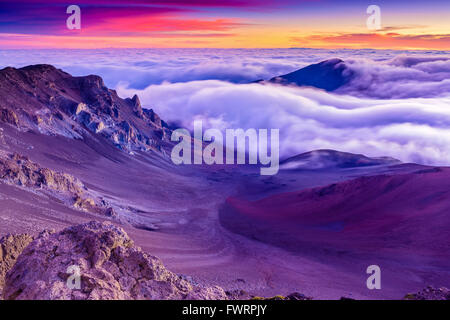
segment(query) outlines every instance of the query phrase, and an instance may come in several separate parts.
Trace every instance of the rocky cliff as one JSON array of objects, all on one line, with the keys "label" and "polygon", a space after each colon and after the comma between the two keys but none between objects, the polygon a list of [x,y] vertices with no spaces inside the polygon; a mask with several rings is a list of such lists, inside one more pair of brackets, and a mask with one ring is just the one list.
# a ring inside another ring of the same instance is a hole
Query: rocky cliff
[{"label": "rocky cliff", "polygon": [[93,196],[80,180],[69,174],[42,167],[28,158],[17,153],[11,154],[7,154],[0,152],[0,181],[34,190],[49,192],[55,197],[80,210],[87,211],[112,217],[116,215],[115,211],[110,207],[108,207],[105,201],[97,197]]},{"label": "rocky cliff", "polygon": [[98,134],[105,137],[119,148],[128,151],[147,150],[160,150],[170,139],[168,126],[153,110],[143,109],[139,99],[136,95],[132,98],[123,99],[119,97],[115,91],[107,88],[101,77],[93,75],[78,77],[74,77],[50,65],[34,65],[18,69],[8,67],[0,70],[0,122],[6,123],[22,130],[32,130],[49,135],[60,135],[76,139],[80,139],[89,134],[94,135]]}]

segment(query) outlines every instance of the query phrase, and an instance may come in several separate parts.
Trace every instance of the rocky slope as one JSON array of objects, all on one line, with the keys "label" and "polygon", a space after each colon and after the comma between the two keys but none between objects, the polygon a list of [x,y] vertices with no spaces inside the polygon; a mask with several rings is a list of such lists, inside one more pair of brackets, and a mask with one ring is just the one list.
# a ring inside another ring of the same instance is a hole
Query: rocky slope
[{"label": "rocky slope", "polygon": [[85,187],[78,179],[68,174],[56,172],[49,169],[40,167],[39,165],[31,161],[28,157],[20,155],[17,153],[6,155],[0,153],[0,179],[5,180],[20,186],[40,188],[46,187],[55,191],[66,192],[72,194],[82,194]]},{"label": "rocky slope", "polygon": [[72,206],[80,210],[87,211],[112,217],[116,215],[115,211],[110,207],[107,204],[103,199],[93,196],[80,180],[69,174],[55,171],[47,168],[44,168],[33,162],[27,156],[22,156],[17,153],[11,154],[6,154],[0,151],[0,181],[27,188],[33,190],[46,191]]},{"label": "rocky slope", "polygon": [[[22,253],[6,278],[4,292],[4,299],[187,299],[227,299],[225,292],[220,287],[205,287],[194,284],[167,270],[158,258],[149,255],[136,246],[123,229],[108,223],[91,222],[85,224],[74,226],[57,233],[46,231],[42,232]],[[72,274],[67,270],[71,266],[77,266],[80,271],[80,288],[71,289],[66,282]]]},{"label": "rocky slope", "polygon": [[23,130],[31,130],[50,135],[60,135],[77,139],[81,139],[88,134],[99,134],[105,137],[119,148],[129,151],[138,150],[160,150],[168,140],[168,127],[152,110],[143,109],[137,96],[125,99],[121,99],[114,90],[107,89],[101,77],[93,75],[81,77],[74,77],[50,65],[34,65],[18,69],[8,67],[0,70],[0,121],[11,125]]}]

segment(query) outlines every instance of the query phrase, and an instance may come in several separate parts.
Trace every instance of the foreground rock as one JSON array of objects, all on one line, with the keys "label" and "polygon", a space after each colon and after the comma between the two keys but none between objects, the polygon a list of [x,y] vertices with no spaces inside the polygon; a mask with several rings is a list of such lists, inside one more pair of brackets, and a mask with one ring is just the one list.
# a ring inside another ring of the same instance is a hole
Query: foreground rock
[{"label": "foreground rock", "polygon": [[[70,227],[58,233],[43,232],[24,250],[11,271],[7,274],[4,292],[5,299],[158,299],[226,299],[226,293],[220,287],[204,287],[192,284],[166,269],[160,260],[141,251],[121,228],[107,223],[90,222],[86,224]],[[68,270],[70,266],[80,269],[80,289],[71,289],[68,284],[76,284]]]},{"label": "foreground rock", "polygon": [[5,277],[7,273],[15,264],[17,259],[25,248],[26,248],[33,239],[30,235],[26,234],[22,234],[18,235],[6,235],[0,239],[0,298],[2,295],[2,290],[5,281]]},{"label": "foreground rock", "polygon": [[408,294],[403,298],[406,300],[450,300],[450,290],[446,288],[434,288],[430,286],[416,293]]}]

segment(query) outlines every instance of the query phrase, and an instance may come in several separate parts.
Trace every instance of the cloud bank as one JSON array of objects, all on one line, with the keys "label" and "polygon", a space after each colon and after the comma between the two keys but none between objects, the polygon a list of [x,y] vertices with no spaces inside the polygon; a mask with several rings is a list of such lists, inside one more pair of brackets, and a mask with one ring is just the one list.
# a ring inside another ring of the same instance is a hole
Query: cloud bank
[{"label": "cloud bank", "polygon": [[127,97],[137,92],[145,106],[154,108],[166,120],[178,123],[184,127],[191,128],[194,120],[203,119],[205,127],[257,129],[268,128],[280,128],[280,153],[285,157],[312,150],[326,148],[375,156],[391,156],[406,162],[439,165],[450,165],[450,94],[438,98],[378,99],[364,98],[333,94],[313,89],[284,87],[273,85],[248,84],[242,85],[219,81],[195,81],[184,83],[153,85],[138,91],[122,86],[118,87],[119,94]]},{"label": "cloud bank", "polygon": [[[219,50],[215,49],[124,49],[115,50],[0,50],[0,66],[20,66],[36,63],[49,63],[75,75],[97,74],[103,77],[108,87],[115,87],[121,96],[126,97],[138,93],[145,107],[154,108],[164,120],[190,128],[194,119],[203,119],[206,126],[218,128],[280,128],[281,152],[284,157],[315,149],[326,148],[365,154],[369,156],[391,156],[407,162],[442,165],[450,165],[450,52],[442,51],[344,50],[292,49]],[[355,75],[354,80],[334,93],[306,88],[297,88],[272,85],[247,84],[258,79],[268,79],[329,58],[342,58]]]},{"label": "cloud bank", "polygon": [[365,96],[384,99],[403,98],[436,97],[445,95],[450,92],[450,56],[413,56],[401,55],[382,63],[375,63],[371,60],[366,59],[352,60],[346,61],[346,65],[354,72],[355,76],[354,80],[346,86],[338,90],[338,93],[356,96]]},{"label": "cloud bank", "polygon": [[[368,50],[337,50],[305,49],[297,48],[295,49],[129,49],[75,50],[0,50],[0,67],[12,66],[16,67],[44,63],[51,64],[74,75],[96,74],[102,76],[109,87],[116,87],[119,82],[126,82],[131,88],[142,89],[153,84],[160,84],[166,81],[171,83],[201,80],[221,80],[236,83],[246,83],[262,79],[267,79],[294,71],[310,64],[333,58],[340,58],[344,60],[355,60],[365,59],[369,64],[374,61],[385,63],[400,55],[406,55],[410,57],[420,57],[425,54],[420,51]],[[450,52],[433,51],[426,54],[430,57],[450,56]]]}]

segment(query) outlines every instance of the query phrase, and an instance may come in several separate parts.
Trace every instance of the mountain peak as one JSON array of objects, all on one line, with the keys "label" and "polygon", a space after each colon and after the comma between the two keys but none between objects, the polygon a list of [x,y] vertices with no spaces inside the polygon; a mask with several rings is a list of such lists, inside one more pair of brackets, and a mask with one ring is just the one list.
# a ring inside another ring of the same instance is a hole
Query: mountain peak
[{"label": "mountain peak", "polygon": [[137,94],[136,94],[132,97],[132,101],[135,106],[141,106],[141,103],[139,98]]},{"label": "mountain peak", "polygon": [[38,64],[34,65],[31,65],[20,68],[19,70],[25,71],[29,71],[30,70],[42,72],[43,71],[53,71],[58,70],[57,68],[52,65],[46,64]]},{"label": "mountain peak", "polygon": [[327,91],[333,91],[348,83],[353,77],[353,71],[349,69],[343,60],[336,58],[326,60],[316,64],[313,64],[290,73],[272,78],[268,82],[286,85],[308,86],[326,90]]}]

